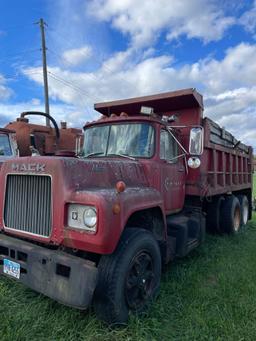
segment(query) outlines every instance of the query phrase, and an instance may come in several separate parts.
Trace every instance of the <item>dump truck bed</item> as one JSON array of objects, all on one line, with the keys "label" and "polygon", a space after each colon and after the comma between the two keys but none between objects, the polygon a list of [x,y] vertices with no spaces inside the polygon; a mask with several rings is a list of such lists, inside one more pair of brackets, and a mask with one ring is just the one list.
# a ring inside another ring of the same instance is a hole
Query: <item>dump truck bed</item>
[{"label": "dump truck bed", "polygon": [[232,192],[246,189],[250,190],[252,187],[252,173],[253,159],[252,148],[240,142],[230,133],[208,118],[205,118],[201,121],[204,128],[204,151],[201,157],[201,164],[200,168],[195,170],[189,169],[189,172],[186,184],[186,194],[191,195],[195,195],[203,197],[210,196]]}]

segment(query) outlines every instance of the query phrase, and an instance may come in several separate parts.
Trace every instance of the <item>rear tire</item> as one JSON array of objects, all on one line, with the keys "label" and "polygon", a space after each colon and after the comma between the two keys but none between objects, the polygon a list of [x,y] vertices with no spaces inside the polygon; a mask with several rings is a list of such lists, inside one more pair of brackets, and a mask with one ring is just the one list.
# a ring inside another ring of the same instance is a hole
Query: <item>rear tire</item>
[{"label": "rear tire", "polygon": [[249,203],[246,195],[238,195],[237,197],[239,201],[241,209],[241,226],[245,226],[247,223],[249,219]]},{"label": "rear tire", "polygon": [[239,232],[241,223],[241,213],[240,204],[238,198],[233,195],[226,197],[221,206],[221,212],[220,225],[222,232],[230,234],[235,234]]},{"label": "rear tire", "polygon": [[119,243],[114,253],[110,255],[102,256],[98,265],[99,275],[98,282],[94,296],[94,309],[97,317],[111,326],[118,326],[127,324],[129,311],[137,313],[141,313],[145,312],[158,293],[160,288],[161,268],[161,256],[159,246],[152,233],[143,229],[133,228],[129,228],[124,231]]}]

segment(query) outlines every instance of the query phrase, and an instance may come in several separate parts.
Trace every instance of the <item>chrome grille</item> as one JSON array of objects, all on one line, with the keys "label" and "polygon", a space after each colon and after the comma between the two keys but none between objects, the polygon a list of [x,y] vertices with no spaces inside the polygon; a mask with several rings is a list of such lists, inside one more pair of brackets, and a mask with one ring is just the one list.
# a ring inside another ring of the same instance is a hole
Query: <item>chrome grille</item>
[{"label": "chrome grille", "polygon": [[51,178],[48,176],[26,175],[16,175],[12,174],[7,176],[4,213],[4,222],[6,227],[46,237],[50,235],[52,226],[51,209]]}]

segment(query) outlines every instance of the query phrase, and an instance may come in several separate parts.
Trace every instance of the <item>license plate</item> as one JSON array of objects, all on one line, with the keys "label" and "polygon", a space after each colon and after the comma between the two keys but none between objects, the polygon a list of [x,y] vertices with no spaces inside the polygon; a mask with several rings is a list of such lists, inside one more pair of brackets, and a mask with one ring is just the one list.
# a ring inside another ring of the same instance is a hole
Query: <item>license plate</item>
[{"label": "license plate", "polygon": [[20,264],[9,260],[8,259],[4,259],[3,270],[4,273],[13,277],[17,279],[21,278],[20,277]]}]

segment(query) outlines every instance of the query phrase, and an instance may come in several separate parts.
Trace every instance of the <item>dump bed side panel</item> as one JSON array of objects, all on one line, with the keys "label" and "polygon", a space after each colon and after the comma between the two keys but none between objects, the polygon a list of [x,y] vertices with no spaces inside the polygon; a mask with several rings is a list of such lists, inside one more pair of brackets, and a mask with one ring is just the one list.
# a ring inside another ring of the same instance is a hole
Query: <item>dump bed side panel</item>
[{"label": "dump bed side panel", "polygon": [[241,143],[231,134],[222,128],[217,124],[208,118],[204,118],[202,122],[204,127],[204,151],[201,157],[201,164],[200,168],[195,170],[189,169],[186,185],[186,195],[195,195],[203,197],[209,196],[247,189],[251,189],[252,185],[252,163],[253,159],[252,148]]}]

